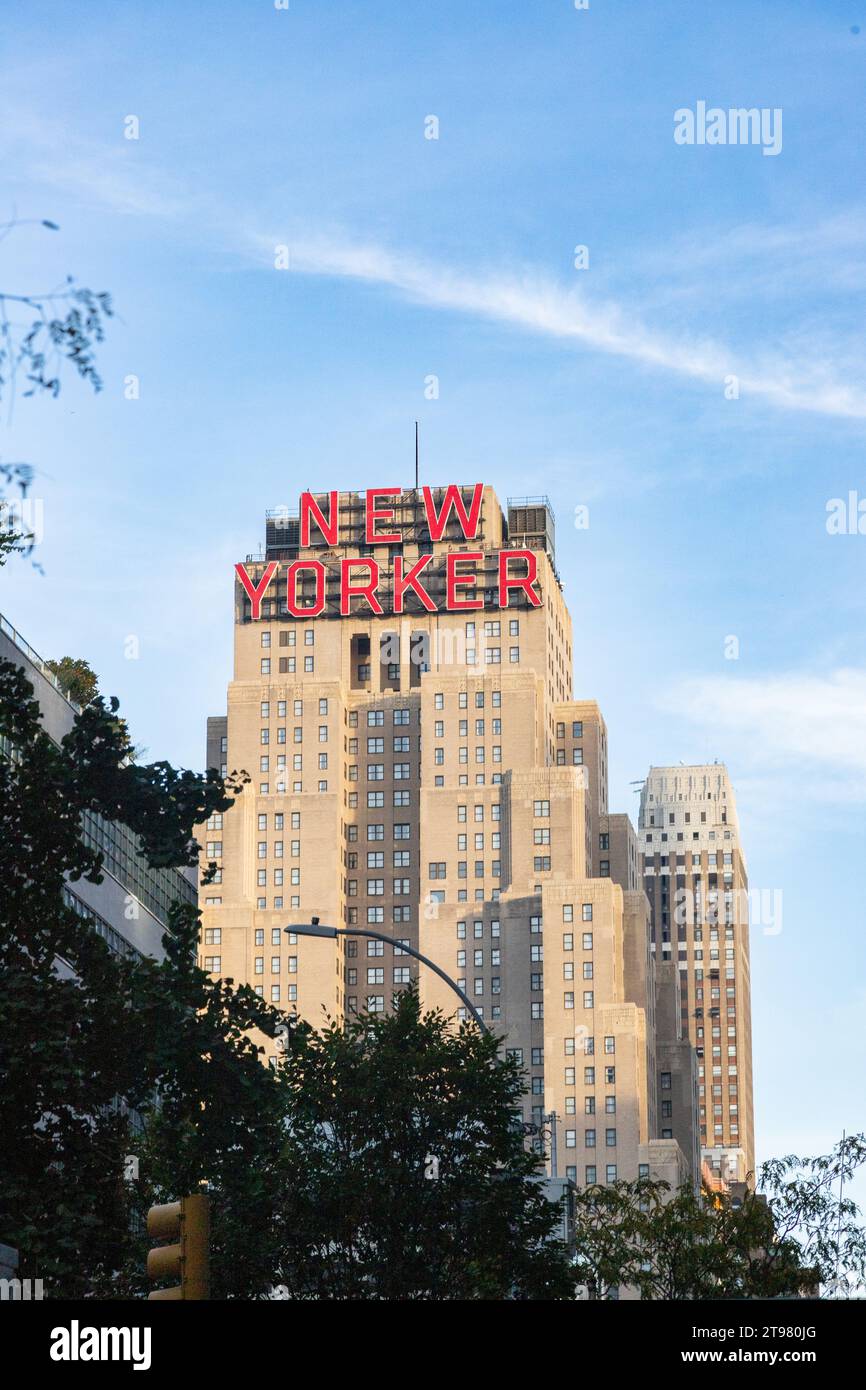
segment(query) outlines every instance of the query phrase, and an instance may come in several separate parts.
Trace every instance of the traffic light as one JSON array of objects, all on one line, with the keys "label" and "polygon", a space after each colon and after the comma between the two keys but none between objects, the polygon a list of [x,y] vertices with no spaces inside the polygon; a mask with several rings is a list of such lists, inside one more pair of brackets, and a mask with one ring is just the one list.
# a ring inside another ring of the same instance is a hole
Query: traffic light
[{"label": "traffic light", "polygon": [[146,1269],[148,1279],[153,1282],[162,1282],[171,1279],[178,1281],[171,1287],[154,1290],[147,1297],[152,1300],[208,1300],[209,1293],[209,1196],[197,1193],[173,1203],[151,1207],[147,1215],[147,1233],[154,1239],[171,1242],[152,1249],[148,1252]]}]

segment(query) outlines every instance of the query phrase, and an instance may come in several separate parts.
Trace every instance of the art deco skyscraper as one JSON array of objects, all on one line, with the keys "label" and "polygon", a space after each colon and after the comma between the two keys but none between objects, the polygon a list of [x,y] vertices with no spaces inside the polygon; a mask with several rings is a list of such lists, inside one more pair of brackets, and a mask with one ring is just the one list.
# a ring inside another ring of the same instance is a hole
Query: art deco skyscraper
[{"label": "art deco skyscraper", "polygon": [[[205,968],[253,983],[265,997],[316,1022],[364,1009],[383,1011],[416,974],[400,943],[420,949],[460,983],[528,1073],[527,1119],[552,1133],[552,1170],[583,1183],[658,1172],[675,1182],[696,1174],[694,1056],[679,1027],[678,976],[655,969],[636,837],[627,817],[607,814],[607,731],[596,703],[572,699],[572,625],[555,565],[553,514],[545,498],[512,499],[504,512],[491,488],[478,486],[303,495],[299,515],[269,515],[264,555],[239,567],[235,593],[235,667],[226,716],[208,720],[209,764],[247,770],[254,779],[232,809],[209,825],[206,856],[219,864],[218,881],[203,891]],[[395,946],[358,935],[335,941],[284,935],[285,925],[309,923],[312,915],[331,925],[384,932]],[[423,1002],[460,1014],[455,996],[435,975],[421,968]],[[677,1096],[676,1114],[660,1124],[661,1090]]]},{"label": "art deco skyscraper", "polygon": [[724,1177],[738,1180],[754,1170],[754,1138],[751,1025],[748,880],[733,789],[724,764],[651,768],[641,795],[639,830],[645,890],[652,907],[652,948],[657,962],[673,962],[681,978],[682,1031],[693,1043],[698,1056],[700,1135],[704,1159]]}]

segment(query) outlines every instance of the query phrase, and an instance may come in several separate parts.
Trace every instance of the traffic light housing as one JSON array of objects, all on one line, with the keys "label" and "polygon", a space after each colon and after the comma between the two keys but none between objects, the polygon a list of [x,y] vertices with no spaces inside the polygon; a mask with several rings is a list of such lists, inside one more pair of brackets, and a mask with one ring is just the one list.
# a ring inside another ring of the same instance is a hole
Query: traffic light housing
[{"label": "traffic light housing", "polygon": [[170,1287],[153,1290],[148,1296],[149,1300],[207,1300],[209,1296],[209,1196],[196,1193],[173,1203],[151,1207],[147,1215],[147,1233],[151,1238],[170,1243],[157,1246],[148,1252],[146,1270],[150,1282],[177,1281]]}]

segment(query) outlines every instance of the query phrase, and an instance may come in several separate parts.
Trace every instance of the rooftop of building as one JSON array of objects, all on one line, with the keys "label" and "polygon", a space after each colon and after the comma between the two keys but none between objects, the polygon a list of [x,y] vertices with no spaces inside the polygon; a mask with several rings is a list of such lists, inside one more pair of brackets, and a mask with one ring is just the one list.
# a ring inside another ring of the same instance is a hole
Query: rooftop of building
[{"label": "rooftop of building", "polygon": [[55,689],[75,713],[80,713],[81,707],[71,699],[55,674],[41,657],[7,618],[0,613],[0,630],[22,653],[26,658]]},{"label": "rooftop of building", "polygon": [[[550,498],[544,494],[508,497],[504,508],[493,486],[484,484],[486,493],[498,509],[503,536],[511,542],[522,541],[534,549],[546,552],[557,580],[561,584],[555,561],[555,516]],[[283,505],[267,509],[265,515],[265,543],[260,553],[246,555],[247,564],[270,559],[288,560],[296,557],[300,550],[300,510]],[[410,487],[388,501],[398,514],[404,513],[405,540],[426,544],[430,540],[424,519],[424,488]],[[367,493],[363,490],[338,491],[340,509],[349,519],[340,545],[348,543],[366,549],[362,537],[351,533],[363,525]],[[456,487],[463,494],[470,494],[477,483],[426,485],[438,505],[449,487]],[[311,490],[311,494],[318,502],[328,497],[328,491]],[[411,518],[407,526],[405,519],[406,512]]]}]

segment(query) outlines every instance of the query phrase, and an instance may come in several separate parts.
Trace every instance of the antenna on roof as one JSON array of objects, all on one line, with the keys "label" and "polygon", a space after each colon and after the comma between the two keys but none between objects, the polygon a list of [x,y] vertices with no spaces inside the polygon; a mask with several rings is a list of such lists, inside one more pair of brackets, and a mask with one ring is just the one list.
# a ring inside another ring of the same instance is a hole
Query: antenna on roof
[{"label": "antenna on roof", "polygon": [[416,419],[415,424],[415,490],[417,494],[419,487],[419,423]]}]

